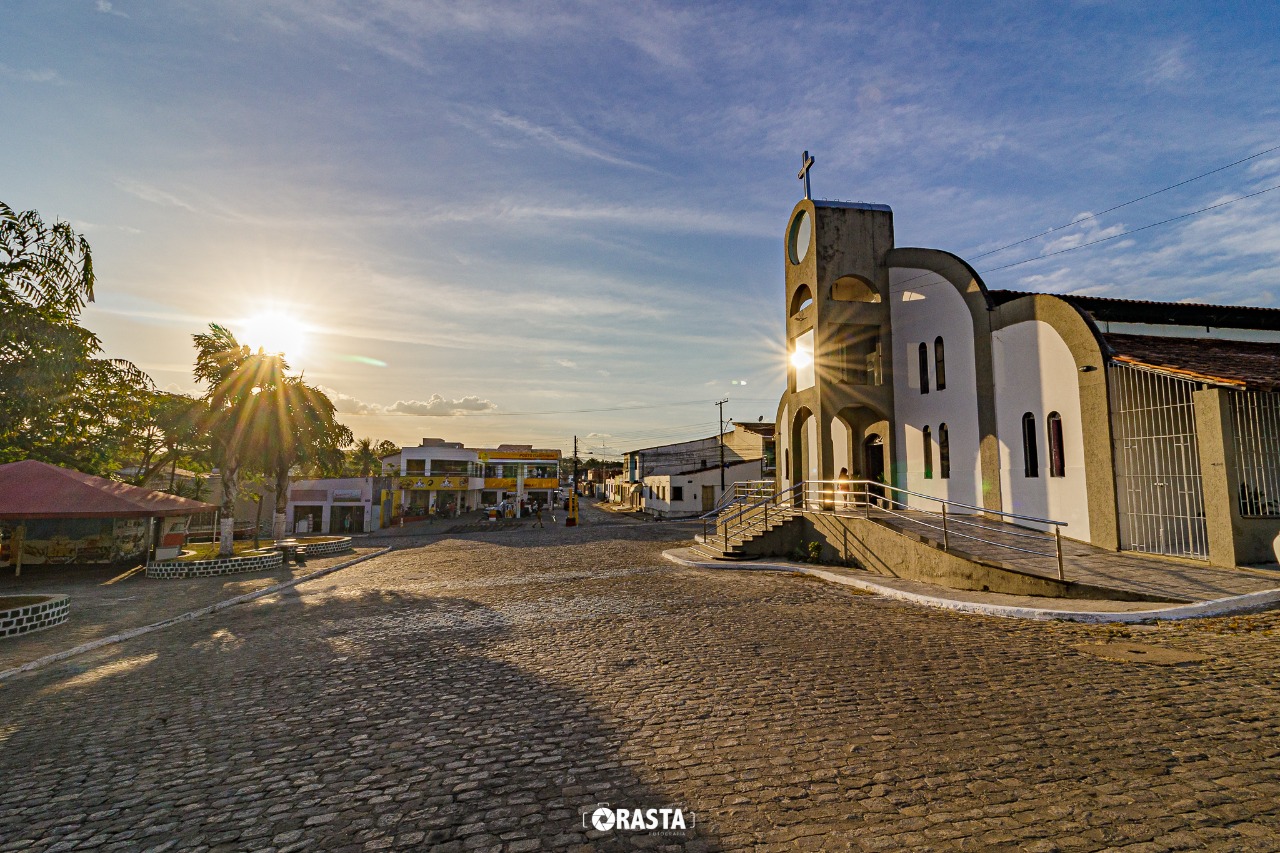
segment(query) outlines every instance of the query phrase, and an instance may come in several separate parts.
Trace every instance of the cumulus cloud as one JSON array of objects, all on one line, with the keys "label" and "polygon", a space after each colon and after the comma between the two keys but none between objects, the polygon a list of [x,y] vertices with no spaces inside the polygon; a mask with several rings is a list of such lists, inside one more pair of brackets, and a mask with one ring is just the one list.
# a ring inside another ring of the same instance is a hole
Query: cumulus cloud
[{"label": "cumulus cloud", "polygon": [[450,400],[434,393],[427,401],[399,401],[385,410],[389,413],[393,413],[440,417],[459,416],[477,412],[490,411],[498,408],[494,402],[475,396],[468,396],[458,399]]},{"label": "cumulus cloud", "polygon": [[334,404],[337,412],[346,414],[367,415],[394,414],[436,417],[449,417],[496,410],[498,405],[489,400],[473,395],[455,399],[449,399],[434,393],[426,401],[412,400],[400,400],[390,406],[366,402],[333,389],[321,386],[322,390]]},{"label": "cumulus cloud", "polygon": [[96,5],[97,12],[128,18],[127,14],[114,8],[113,4],[107,0],[97,0]]}]

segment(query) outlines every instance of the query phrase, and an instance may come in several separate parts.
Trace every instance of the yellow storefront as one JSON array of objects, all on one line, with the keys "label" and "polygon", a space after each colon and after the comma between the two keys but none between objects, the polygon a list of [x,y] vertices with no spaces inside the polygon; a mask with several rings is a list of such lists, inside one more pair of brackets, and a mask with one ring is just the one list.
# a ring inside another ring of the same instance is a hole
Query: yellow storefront
[{"label": "yellow storefront", "polygon": [[396,484],[400,497],[401,515],[407,518],[423,517],[434,514],[443,514],[453,516],[477,507],[479,498],[476,478],[456,474],[452,475],[413,475],[400,477]]},{"label": "yellow storefront", "polygon": [[550,503],[559,485],[559,463],[562,453],[558,450],[534,449],[530,447],[501,447],[477,451],[484,470],[484,482],[481,500],[488,506],[504,500],[527,500],[545,506]]}]

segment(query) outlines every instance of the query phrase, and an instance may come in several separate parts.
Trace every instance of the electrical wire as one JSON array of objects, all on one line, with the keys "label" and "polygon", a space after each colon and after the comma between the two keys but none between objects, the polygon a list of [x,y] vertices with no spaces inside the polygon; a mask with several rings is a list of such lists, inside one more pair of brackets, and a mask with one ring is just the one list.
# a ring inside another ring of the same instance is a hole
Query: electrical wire
[{"label": "electrical wire", "polygon": [[998,253],[1027,242],[1100,217],[1106,214],[1161,194],[1273,152],[1280,150],[1280,145],[1265,150],[1144,195],[1106,209],[1097,213],[1082,217],[1066,224],[1054,227],[1035,235],[1030,236],[980,254],[969,256],[974,260]]},{"label": "electrical wire", "polygon": [[1223,207],[1279,189],[1280,185],[1275,185],[1262,190],[1212,205],[1184,214],[1112,235],[1028,259],[980,271],[983,274],[1007,269],[1074,251],[1167,224]]}]

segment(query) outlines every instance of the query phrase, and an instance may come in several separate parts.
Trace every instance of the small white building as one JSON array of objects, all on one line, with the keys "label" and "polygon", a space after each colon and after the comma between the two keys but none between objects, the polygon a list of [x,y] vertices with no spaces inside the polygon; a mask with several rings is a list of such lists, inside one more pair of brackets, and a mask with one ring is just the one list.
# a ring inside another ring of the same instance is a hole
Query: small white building
[{"label": "small white building", "polygon": [[390,481],[386,478],[378,477],[301,480],[291,483],[286,511],[286,530],[290,533],[354,534],[376,530],[383,525],[380,500]]},{"label": "small white building", "polygon": [[[725,490],[732,489],[736,483],[772,479],[775,466],[774,441],[774,424],[769,422],[733,423],[733,429],[723,434],[706,438],[634,450],[625,453],[623,474],[608,481],[604,490],[606,499],[661,517],[702,514],[713,509]],[[722,440],[724,463],[723,490],[720,464]]]}]

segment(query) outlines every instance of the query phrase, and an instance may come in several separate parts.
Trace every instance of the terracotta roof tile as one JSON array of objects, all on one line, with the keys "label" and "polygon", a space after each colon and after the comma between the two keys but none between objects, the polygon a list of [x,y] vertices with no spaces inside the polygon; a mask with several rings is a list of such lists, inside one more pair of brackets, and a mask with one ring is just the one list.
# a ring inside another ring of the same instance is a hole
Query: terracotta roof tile
[{"label": "terracotta roof tile", "polygon": [[1104,333],[1103,337],[1115,352],[1114,359],[1119,362],[1139,365],[1192,379],[1249,390],[1271,391],[1280,390],[1280,345],[1264,342],[1245,342],[1216,339],[1163,337]]}]

